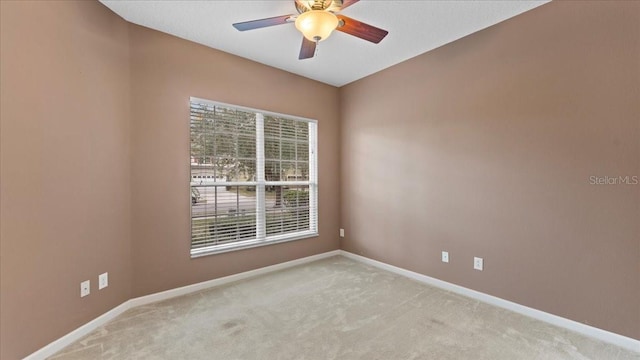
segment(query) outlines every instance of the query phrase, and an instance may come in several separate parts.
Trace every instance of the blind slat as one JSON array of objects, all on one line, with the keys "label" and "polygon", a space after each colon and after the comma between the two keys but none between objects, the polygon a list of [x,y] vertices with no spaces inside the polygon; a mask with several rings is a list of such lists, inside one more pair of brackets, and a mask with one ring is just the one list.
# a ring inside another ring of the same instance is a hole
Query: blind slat
[{"label": "blind slat", "polygon": [[[315,122],[298,120],[203,102],[192,100],[190,117],[192,205],[191,209],[192,249],[212,248],[237,242],[263,240],[270,236],[317,231],[317,210],[316,205],[317,180],[315,169]],[[256,182],[257,171],[265,174],[263,180]],[[262,196],[258,202],[258,192]]]}]

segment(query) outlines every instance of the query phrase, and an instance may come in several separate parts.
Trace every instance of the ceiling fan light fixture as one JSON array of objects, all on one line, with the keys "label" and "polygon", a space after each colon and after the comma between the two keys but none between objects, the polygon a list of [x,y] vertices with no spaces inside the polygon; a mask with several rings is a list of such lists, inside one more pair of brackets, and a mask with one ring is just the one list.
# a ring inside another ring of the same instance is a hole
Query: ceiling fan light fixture
[{"label": "ceiling fan light fixture", "polygon": [[310,10],[301,14],[296,18],[295,25],[298,30],[302,33],[304,37],[311,41],[317,42],[322,41],[329,37],[333,30],[337,28],[339,21],[335,14],[324,10]]}]

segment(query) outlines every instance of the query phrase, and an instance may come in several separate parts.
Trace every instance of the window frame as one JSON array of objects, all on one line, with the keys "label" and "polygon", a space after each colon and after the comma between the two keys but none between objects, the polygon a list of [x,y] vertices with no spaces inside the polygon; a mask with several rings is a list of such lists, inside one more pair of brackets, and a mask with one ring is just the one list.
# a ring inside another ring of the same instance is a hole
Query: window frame
[{"label": "window frame", "polygon": [[[214,182],[211,186],[256,186],[256,239],[244,240],[216,245],[211,245],[193,249],[193,204],[189,195],[190,233],[189,240],[190,256],[193,258],[245,249],[310,238],[319,237],[318,184],[318,124],[317,120],[296,116],[215,101],[194,97],[189,97],[189,110],[193,102],[214,106],[224,107],[232,109],[256,114],[256,172],[255,181]],[[309,181],[266,181],[264,172],[265,166],[265,149],[264,120],[265,116],[281,118],[309,123],[315,125],[309,127]],[[294,186],[296,185],[309,186],[309,230],[266,236],[266,216],[267,212],[265,200],[265,190],[267,186]],[[189,161],[189,191],[191,192],[192,184],[191,161]],[[189,160],[191,157],[191,139],[189,145]],[[186,126],[192,124],[190,119]]]}]

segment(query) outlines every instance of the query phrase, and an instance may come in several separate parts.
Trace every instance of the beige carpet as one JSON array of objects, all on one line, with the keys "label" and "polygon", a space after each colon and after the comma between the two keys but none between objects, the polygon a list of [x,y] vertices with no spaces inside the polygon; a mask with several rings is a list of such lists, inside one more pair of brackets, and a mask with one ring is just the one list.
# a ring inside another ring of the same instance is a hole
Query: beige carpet
[{"label": "beige carpet", "polygon": [[57,354],[52,359],[360,359],[456,359],[490,360],[511,359],[640,359],[640,355],[495,307],[423,284],[340,257],[332,258],[150,305],[132,309]]}]

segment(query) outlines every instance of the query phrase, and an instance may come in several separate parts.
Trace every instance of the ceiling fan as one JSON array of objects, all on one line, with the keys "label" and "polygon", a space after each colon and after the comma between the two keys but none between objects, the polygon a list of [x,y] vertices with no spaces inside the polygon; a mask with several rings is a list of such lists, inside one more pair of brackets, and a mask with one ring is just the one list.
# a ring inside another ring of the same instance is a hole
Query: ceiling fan
[{"label": "ceiling fan", "polygon": [[360,0],[293,0],[298,14],[286,15],[238,23],[232,25],[239,31],[251,30],[294,22],[296,27],[303,35],[303,39],[299,59],[313,58],[318,43],[328,38],[334,29],[377,44],[387,35],[388,31],[369,25],[337,13],[358,2]]}]

